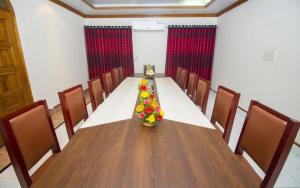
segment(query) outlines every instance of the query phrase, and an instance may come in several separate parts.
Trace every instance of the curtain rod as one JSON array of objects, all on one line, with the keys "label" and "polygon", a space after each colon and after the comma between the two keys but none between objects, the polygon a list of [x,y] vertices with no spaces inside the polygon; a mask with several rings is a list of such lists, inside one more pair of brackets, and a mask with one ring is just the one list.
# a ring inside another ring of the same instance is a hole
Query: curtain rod
[{"label": "curtain rod", "polygon": [[168,28],[215,28],[218,26],[214,25],[169,25]]},{"label": "curtain rod", "polygon": [[84,28],[91,29],[129,29],[132,27],[130,26],[84,26]]}]

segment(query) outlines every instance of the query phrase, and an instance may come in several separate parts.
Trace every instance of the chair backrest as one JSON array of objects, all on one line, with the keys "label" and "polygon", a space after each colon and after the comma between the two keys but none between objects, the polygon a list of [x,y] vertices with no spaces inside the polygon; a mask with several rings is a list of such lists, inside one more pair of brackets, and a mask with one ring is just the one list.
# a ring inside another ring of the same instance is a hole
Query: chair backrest
[{"label": "chair backrest", "polygon": [[78,85],[71,88],[70,88],[58,93],[62,110],[68,135],[69,139],[73,136],[74,132],[74,131],[73,127],[77,125],[80,121],[85,120],[89,117],[88,116],[86,104],[83,92],[82,85]]},{"label": "chair backrest", "polygon": [[112,71],[113,85],[114,89],[115,88],[119,85],[120,81],[119,70],[118,68],[113,68]]},{"label": "chair backrest", "polygon": [[273,187],[284,164],[287,158],[293,144],[299,128],[300,123],[295,121],[284,115],[256,101],[251,101],[251,103],[236,147],[235,154],[242,155],[244,150],[252,158],[265,173],[265,176],[262,182],[261,187]]},{"label": "chair backrest", "polygon": [[108,73],[104,73],[102,76],[103,86],[105,91],[106,97],[110,95],[109,94],[113,91],[113,83],[112,76],[111,72],[106,72]]},{"label": "chair backrest", "polygon": [[195,97],[194,96],[195,91],[197,84],[198,79],[198,75],[195,73],[190,73],[189,75],[188,84],[187,91],[187,95],[191,98]]},{"label": "chair backrest", "polygon": [[226,142],[228,143],[233,124],[234,119],[238,105],[240,94],[234,91],[229,89],[219,85],[212,114],[211,121],[214,124],[219,123],[224,129],[223,137]]},{"label": "chair backrest", "polygon": [[22,187],[29,187],[32,182],[28,171],[51,149],[54,154],[60,152],[60,149],[46,102],[47,101],[39,101],[5,117],[0,121],[0,125],[1,131],[3,135],[4,141],[17,176],[19,180]]},{"label": "chair backrest", "polygon": [[207,103],[208,102],[209,90],[211,86],[211,82],[207,80],[199,78],[197,85],[197,86],[195,94],[195,98],[194,96],[193,98],[196,104],[200,106],[201,110],[204,114],[206,113]]},{"label": "chair backrest", "polygon": [[188,76],[188,70],[186,69],[182,69],[180,73],[179,83],[180,83],[179,85],[184,91],[186,88]]},{"label": "chair backrest", "polygon": [[181,71],[184,69],[181,67],[177,67],[176,74],[176,80],[175,80],[178,85],[180,84],[180,77]]},{"label": "chair backrest", "polygon": [[104,91],[102,87],[100,78],[94,78],[96,79],[89,80],[88,83],[89,90],[91,101],[92,106],[92,110],[95,111],[99,104],[100,104],[104,101],[103,94]]},{"label": "chair backrest", "polygon": [[123,67],[119,66],[121,67],[118,67],[119,73],[120,81],[123,81],[125,77],[124,76]]}]

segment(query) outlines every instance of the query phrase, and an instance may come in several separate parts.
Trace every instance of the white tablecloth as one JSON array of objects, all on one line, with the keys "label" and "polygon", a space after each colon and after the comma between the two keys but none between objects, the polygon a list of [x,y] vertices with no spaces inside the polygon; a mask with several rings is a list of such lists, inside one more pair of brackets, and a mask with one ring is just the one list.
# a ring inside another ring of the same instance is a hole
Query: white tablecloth
[{"label": "white tablecloth", "polygon": [[84,122],[80,128],[84,128],[98,125],[122,120],[131,119],[134,111],[136,102],[138,95],[138,84],[140,78],[127,77],[109,96],[105,99],[103,103],[99,105],[95,112],[92,113],[88,119]]},{"label": "white tablecloth", "polygon": [[164,78],[155,78],[156,83],[158,96],[160,105],[164,111],[165,115],[164,119],[167,119],[194,125],[209,128],[215,129],[214,127],[206,117],[196,105],[192,101],[179,87],[171,78],[168,77]]}]

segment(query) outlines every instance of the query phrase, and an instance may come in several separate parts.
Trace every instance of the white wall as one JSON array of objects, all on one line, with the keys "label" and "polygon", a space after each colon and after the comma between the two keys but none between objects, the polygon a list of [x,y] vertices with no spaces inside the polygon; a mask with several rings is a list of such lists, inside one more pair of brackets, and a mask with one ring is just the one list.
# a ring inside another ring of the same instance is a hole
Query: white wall
[{"label": "white wall", "polygon": [[[251,99],[256,99],[295,119],[300,120],[300,46],[300,0],[292,0],[283,2],[279,0],[252,0],[247,2],[235,9],[218,18],[218,23],[217,38],[213,69],[212,86],[215,90],[220,83],[241,93],[240,105],[247,110]],[[274,63],[263,60],[263,51],[270,49],[277,49],[277,59]],[[300,142],[300,134],[296,140]]]},{"label": "white wall", "polygon": [[12,0],[12,4],[15,12],[23,50],[25,58],[25,61],[33,94],[34,100],[42,99],[46,99],[50,108],[59,103],[57,92],[77,84],[82,84],[86,89],[88,77],[86,54],[85,49],[84,28],[84,19],[65,9],[58,6],[47,0]]},{"label": "white wall", "polygon": [[143,64],[154,64],[156,69],[156,73],[164,73],[165,71],[166,54],[167,44],[167,25],[187,25],[191,24],[196,25],[217,25],[217,18],[113,18],[111,19],[85,19],[85,25],[98,26],[103,25],[116,26],[131,26],[133,21],[158,21],[163,22],[166,28],[164,31],[141,31],[133,30],[133,47],[134,61],[135,73],[143,73]]}]

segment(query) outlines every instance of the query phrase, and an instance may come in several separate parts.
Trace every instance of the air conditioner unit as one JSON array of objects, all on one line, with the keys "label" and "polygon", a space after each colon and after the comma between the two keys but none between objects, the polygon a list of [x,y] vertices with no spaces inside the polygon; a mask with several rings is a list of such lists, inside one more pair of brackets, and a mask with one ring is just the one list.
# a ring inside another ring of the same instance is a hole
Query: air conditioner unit
[{"label": "air conditioner unit", "polygon": [[164,24],[163,22],[155,21],[134,21],[133,23],[132,21],[132,26],[133,30],[137,30],[154,31],[161,31],[165,29]]}]

